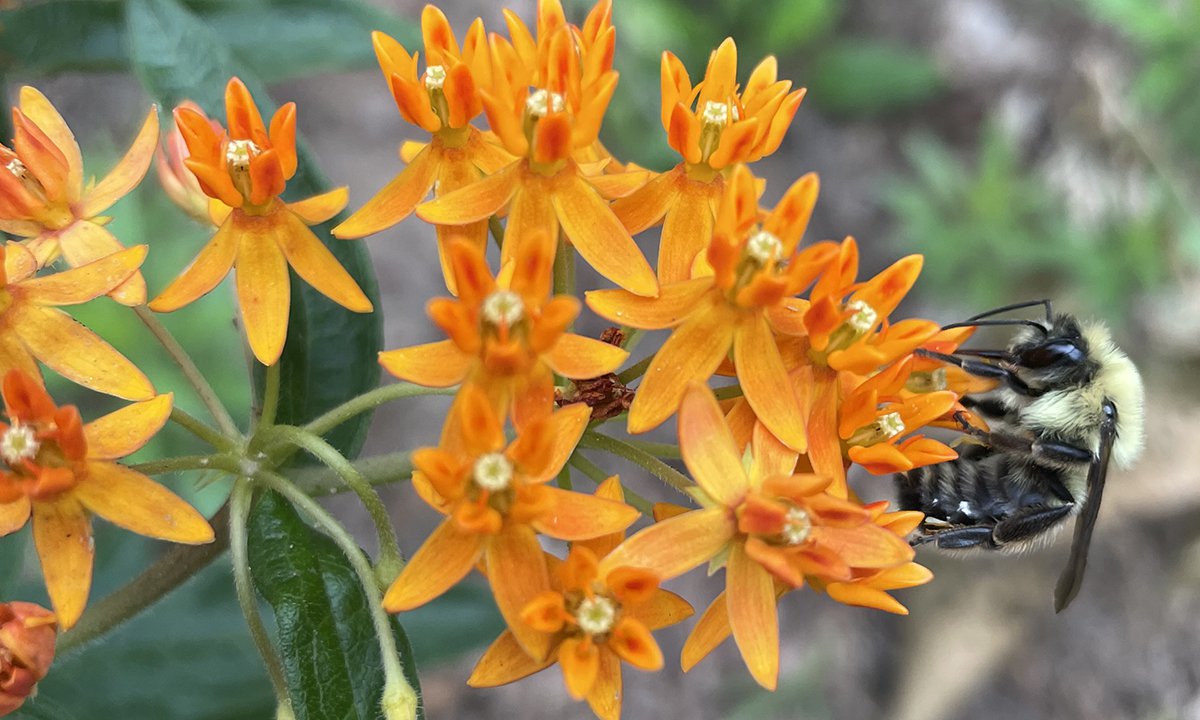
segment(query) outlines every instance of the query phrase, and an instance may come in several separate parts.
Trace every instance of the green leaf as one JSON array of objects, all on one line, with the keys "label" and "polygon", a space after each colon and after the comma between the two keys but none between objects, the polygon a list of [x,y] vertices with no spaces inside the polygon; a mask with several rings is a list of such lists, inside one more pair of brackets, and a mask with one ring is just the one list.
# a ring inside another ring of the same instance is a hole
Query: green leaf
[{"label": "green leaf", "polygon": [[123,34],[120,3],[89,0],[68,0],[63,2],[28,4],[9,10],[0,11],[0,69],[20,69],[22,73],[41,75],[73,70],[108,70],[121,69],[127,66]]},{"label": "green leaf", "polygon": [[745,13],[743,4],[737,11],[743,18],[756,19],[754,36],[761,37],[756,43],[777,53],[786,51],[791,52],[809,45],[812,41],[829,33],[841,10],[841,3],[837,0],[776,0],[761,7],[761,12]]},{"label": "green leaf", "polygon": [[14,720],[76,720],[76,716],[43,694],[41,694],[26,701],[23,706],[10,716]]},{"label": "green leaf", "polygon": [[[377,386],[380,370],[376,357],[382,341],[382,317],[379,311],[368,314],[353,313],[335,304],[293,275],[288,341],[281,359],[282,386],[278,422],[299,425],[343,402]],[[275,110],[262,84],[206,24],[176,0],[128,0],[126,19],[135,71],[151,94],[169,108],[190,97],[216,117],[223,117],[223,90],[230,76],[237,75],[247,84],[265,117]],[[378,309],[380,297],[369,257],[362,242],[334,240],[328,230],[344,216],[312,228],[354,278]],[[312,153],[299,141],[300,166],[296,175],[289,182],[285,199],[294,200],[329,190],[329,185],[316,166]],[[335,429],[326,438],[346,456],[354,457],[361,447],[371,418],[368,412]],[[303,127],[304,114],[301,108],[298,119]]]},{"label": "green leaf", "polygon": [[[323,720],[327,718],[374,720],[380,716],[379,705],[384,683],[381,659],[367,605],[368,599],[343,554],[329,538],[310,529],[288,503],[274,493],[264,494],[251,513],[249,550],[253,576],[259,592],[274,610],[279,636],[279,648],[298,720]],[[419,690],[411,650],[401,627],[393,618],[392,625],[410,683]]]},{"label": "green leaf", "polygon": [[922,103],[936,96],[943,89],[942,79],[933,61],[926,53],[877,41],[851,39],[842,41],[828,48],[817,61],[815,71],[808,85],[811,101],[832,112],[857,115],[872,115]]},{"label": "green leaf", "polygon": [[439,598],[417,609],[404,613],[403,620],[416,657],[422,667],[458,659],[464,653],[484,647],[496,639],[506,627],[490,592],[485,586],[468,583],[460,583]]}]

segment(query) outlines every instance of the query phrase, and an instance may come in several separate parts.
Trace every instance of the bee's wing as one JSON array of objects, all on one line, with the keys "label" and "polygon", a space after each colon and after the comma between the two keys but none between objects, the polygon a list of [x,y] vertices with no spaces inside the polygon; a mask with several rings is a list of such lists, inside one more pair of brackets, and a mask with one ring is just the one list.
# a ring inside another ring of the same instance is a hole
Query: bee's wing
[{"label": "bee's wing", "polygon": [[1079,592],[1086,566],[1088,549],[1096,520],[1098,516],[1116,430],[1116,411],[1111,402],[1105,399],[1104,408],[1104,418],[1100,427],[1100,441],[1098,455],[1089,469],[1087,480],[1087,497],[1083,508],[1076,521],[1072,544],[1067,565],[1060,576],[1055,589],[1055,608],[1057,613],[1066,608]]}]

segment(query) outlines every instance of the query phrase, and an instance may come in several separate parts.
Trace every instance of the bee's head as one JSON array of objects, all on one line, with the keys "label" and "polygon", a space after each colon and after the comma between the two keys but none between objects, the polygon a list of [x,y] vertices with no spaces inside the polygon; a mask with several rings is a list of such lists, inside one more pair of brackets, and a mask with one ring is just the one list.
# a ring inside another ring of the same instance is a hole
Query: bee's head
[{"label": "bee's head", "polygon": [[1059,314],[1054,317],[1048,326],[1038,323],[1026,324],[1017,334],[1008,350],[1013,368],[1031,388],[1050,390],[1082,385],[1091,381],[1097,371],[1097,362],[1092,358],[1090,345],[1079,323],[1072,315]]}]

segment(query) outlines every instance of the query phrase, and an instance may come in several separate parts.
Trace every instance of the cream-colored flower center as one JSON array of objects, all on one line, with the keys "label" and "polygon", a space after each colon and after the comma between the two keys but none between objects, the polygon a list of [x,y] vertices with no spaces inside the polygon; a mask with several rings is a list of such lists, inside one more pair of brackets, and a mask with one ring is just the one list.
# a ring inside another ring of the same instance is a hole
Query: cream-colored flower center
[{"label": "cream-colored flower center", "polygon": [[565,99],[561,94],[543,89],[538,89],[529,95],[526,101],[526,113],[532,116],[543,117],[552,112],[562,112],[565,107]]},{"label": "cream-colored flower center", "polygon": [[7,163],[5,167],[10,173],[19,179],[26,179],[28,172],[27,168],[19,158],[14,158]]},{"label": "cream-colored flower center", "polygon": [[714,101],[707,101],[702,111],[701,116],[702,122],[706,124],[722,126],[723,127],[729,123],[730,115],[730,105],[726,103],[722,103]]},{"label": "cream-colored flower center", "polygon": [[899,435],[905,431],[905,425],[899,413],[897,412],[891,412],[879,418],[877,422],[880,432],[888,439]]},{"label": "cream-colored flower center", "polygon": [[439,90],[443,88],[446,77],[446,71],[443,65],[437,65],[427,67],[424,83],[428,91]]},{"label": "cream-colored flower center", "polygon": [[589,597],[582,601],[575,613],[576,620],[581,630],[591,636],[602,635],[611,631],[616,619],[617,609],[612,600],[604,597]]},{"label": "cream-colored flower center", "polygon": [[476,485],[486,490],[497,492],[505,489],[510,485],[513,475],[513,466],[506,456],[501,453],[490,453],[477,458],[473,468],[473,478]]},{"label": "cream-colored flower center", "polygon": [[259,155],[262,151],[253,141],[245,139],[231,140],[228,145],[226,151],[226,160],[232,170],[248,169],[251,159]]},{"label": "cream-colored flower center", "polygon": [[850,327],[860,333],[866,333],[872,328],[878,319],[878,312],[863,300],[857,300],[852,302],[847,306],[853,313],[847,321]]},{"label": "cream-colored flower center", "polygon": [[15,423],[0,438],[0,455],[10,466],[35,457],[40,447],[40,443],[36,438],[34,430],[31,426]]},{"label": "cream-colored flower center", "polygon": [[782,255],[783,247],[778,237],[764,230],[760,230],[747,241],[746,250],[747,254],[761,264],[765,265],[769,262],[779,260]]},{"label": "cream-colored flower center", "polygon": [[949,386],[945,368],[937,368],[931,371],[921,371],[912,373],[906,381],[905,389],[918,393],[926,393],[947,390]]},{"label": "cream-colored flower center", "polygon": [[505,324],[510,326],[521,320],[524,315],[524,305],[520,296],[512,291],[504,290],[499,290],[490,294],[484,301],[482,305],[482,314],[485,320],[493,325]]},{"label": "cream-colored flower center", "polygon": [[804,543],[811,533],[812,527],[811,517],[807,511],[801,508],[791,508],[786,514],[784,527],[782,533],[783,538],[788,545],[798,545]]}]

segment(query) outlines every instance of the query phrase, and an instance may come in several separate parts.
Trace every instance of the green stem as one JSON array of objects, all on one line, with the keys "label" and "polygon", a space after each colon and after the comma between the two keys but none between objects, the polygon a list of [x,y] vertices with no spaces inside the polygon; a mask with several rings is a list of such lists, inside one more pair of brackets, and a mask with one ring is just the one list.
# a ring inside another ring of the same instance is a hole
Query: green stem
[{"label": "green stem", "polygon": [[498,248],[502,248],[505,235],[505,228],[498,217],[494,215],[489,217],[488,222],[489,231],[495,242]]},{"label": "green stem", "polygon": [[625,337],[625,341],[621,346],[628,352],[632,353],[640,343],[646,334],[645,330],[622,325],[620,328]]},{"label": "green stem", "polygon": [[403,382],[380,387],[358,396],[330,410],[306,424],[302,429],[317,435],[323,435],[332,429],[360,414],[374,409],[390,401],[403,398],[430,395],[452,396],[458,391],[457,386],[446,388],[431,388]]},{"label": "green stem", "polygon": [[553,269],[553,292],[554,296],[563,295],[573,296],[575,292],[575,284],[576,268],[574,247],[560,234]]},{"label": "green stem", "polygon": [[204,442],[217,449],[230,450],[235,444],[233,440],[225,436],[202,421],[176,406],[172,408],[170,419],[177,424]]},{"label": "green stem", "polygon": [[248,552],[247,525],[253,491],[249,478],[237,478],[230,501],[231,507],[229,529],[231,556],[237,598],[254,643],[266,668],[279,706],[291,705],[283,666],[260,615],[251,575]]},{"label": "green stem", "polygon": [[589,430],[585,432],[579,443],[579,447],[600,450],[625,459],[641,467],[671,487],[685,494],[695,486],[689,478],[656,457],[624,441]]},{"label": "green stem", "polygon": [[618,380],[624,385],[628,385],[637,379],[643,376],[650,366],[655,356],[651,355],[644,358],[634,365],[621,372],[617,376]]},{"label": "green stem", "polygon": [[215,535],[214,542],[203,545],[172,545],[156,561],[130,582],[101,600],[90,605],[77,624],[58,638],[57,652],[60,657],[68,655],[102,636],[149,607],[202,570],[223,553],[230,543],[226,525],[230,509],[224,507],[211,520]]},{"label": "green stem", "polygon": [[573,490],[572,480],[571,480],[569,464],[564,466],[557,476],[556,482],[559,488],[570,491]]},{"label": "green stem", "polygon": [[366,558],[354,540],[338,522],[319,504],[283,477],[270,471],[261,470],[253,476],[266,486],[282,495],[290,502],[310,517],[344,552],[363,586],[380,649],[385,677],[385,688],[389,686],[404,702],[416,707],[416,694],[405,677],[388,617],[383,609],[381,590]]},{"label": "green stem", "polygon": [[232,417],[221,402],[210,384],[199,370],[190,356],[148,307],[143,305],[133,308],[134,312],[165,349],[184,375],[212,416],[223,434],[231,438],[238,437],[240,433]]},{"label": "green stem", "polygon": [[727,386],[714,389],[714,395],[718,401],[742,397],[744,393],[739,383]]},{"label": "green stem", "polygon": [[146,475],[154,475],[180,471],[191,470],[223,469],[222,464],[235,464],[236,461],[224,455],[195,455],[162,459],[131,465],[131,469]]},{"label": "green stem", "polygon": [[[582,472],[598,485],[606,480],[609,475],[603,470],[580,453],[576,452],[571,456],[569,464]],[[653,517],[653,507],[652,503],[635,492],[622,485],[625,501],[647,517]]]},{"label": "green stem", "polygon": [[682,458],[680,447],[677,445],[666,443],[659,443],[630,439],[623,441],[631,446],[656,457],[664,459],[673,459],[677,460]]},{"label": "green stem", "polygon": [[[410,452],[398,452],[355,461],[354,466],[367,483],[374,486],[410,479],[413,471]],[[293,471],[295,484],[308,495],[316,497],[334,494],[348,490],[342,477],[326,467],[297,469]]]},{"label": "green stem", "polygon": [[280,361],[266,367],[263,402],[258,421],[258,428],[269,428],[274,425],[278,409],[280,390]]},{"label": "green stem", "polygon": [[385,506],[373,487],[352,464],[331,445],[319,436],[296,427],[280,425],[269,429],[271,435],[304,450],[335,472],[356,495],[370,515],[376,529],[379,547],[379,567],[398,574],[403,565],[396,536]]}]

